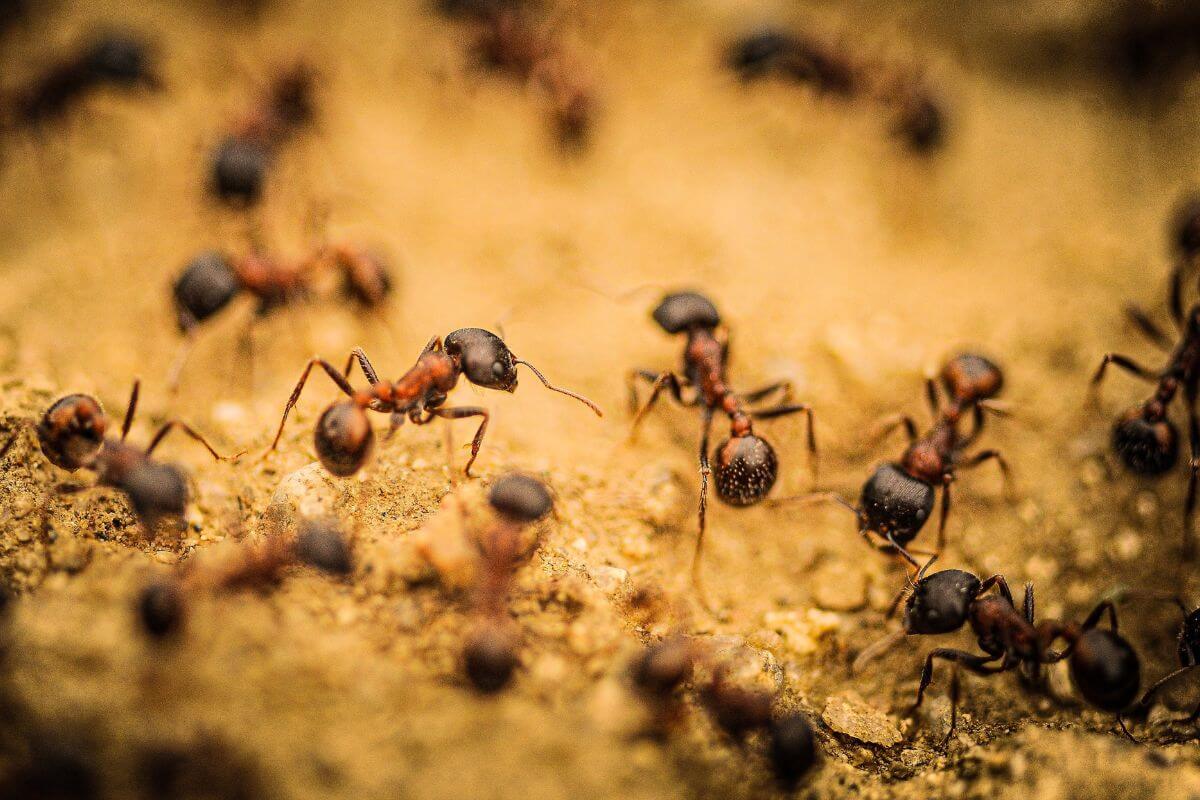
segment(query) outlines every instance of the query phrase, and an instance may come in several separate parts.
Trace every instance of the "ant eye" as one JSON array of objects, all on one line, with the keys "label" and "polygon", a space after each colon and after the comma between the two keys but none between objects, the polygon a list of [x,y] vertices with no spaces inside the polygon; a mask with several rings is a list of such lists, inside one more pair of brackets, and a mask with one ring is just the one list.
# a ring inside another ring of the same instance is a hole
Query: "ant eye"
[{"label": "ant eye", "polygon": [[492,368],[492,372],[498,377],[502,377],[505,373],[506,368],[504,364],[498,361],[493,363]]}]

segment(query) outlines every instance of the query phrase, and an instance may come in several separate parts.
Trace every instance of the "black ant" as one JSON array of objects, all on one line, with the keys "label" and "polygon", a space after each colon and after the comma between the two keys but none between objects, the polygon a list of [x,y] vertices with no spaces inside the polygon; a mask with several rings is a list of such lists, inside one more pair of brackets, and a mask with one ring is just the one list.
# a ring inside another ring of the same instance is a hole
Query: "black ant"
[{"label": "black ant", "polygon": [[[1127,468],[1141,476],[1156,477],[1169,471],[1176,465],[1179,455],[1179,433],[1167,413],[1181,388],[1188,418],[1190,452],[1188,485],[1184,505],[1183,546],[1184,559],[1190,560],[1194,552],[1192,533],[1197,497],[1197,479],[1200,472],[1200,421],[1197,417],[1197,397],[1200,390],[1200,303],[1194,304],[1185,316],[1182,303],[1183,280],[1189,265],[1185,258],[1172,270],[1168,302],[1169,314],[1179,334],[1165,366],[1158,370],[1147,368],[1128,356],[1110,352],[1105,354],[1091,382],[1093,389],[1101,383],[1110,364],[1156,386],[1154,393],[1145,403],[1128,408],[1117,417],[1111,436],[1112,448]],[[1127,312],[1131,319],[1150,339],[1164,348],[1172,347],[1171,339],[1141,310],[1129,306]]]},{"label": "black ant", "polygon": [[143,38],[130,32],[109,31],[95,36],[83,45],[78,53],[53,66],[40,77],[18,91],[10,101],[10,113],[19,123],[32,124],[64,114],[70,105],[92,90],[104,85],[126,88],[156,88],[161,84],[152,69],[152,49]]},{"label": "black ant", "polygon": [[[165,517],[182,517],[189,499],[186,476],[178,467],[156,461],[151,456],[171,430],[180,430],[199,443],[217,460],[236,460],[240,454],[227,458],[218,454],[203,436],[182,421],[170,420],[160,427],[144,450],[125,443],[135,415],[140,391],[140,381],[135,381],[122,425],[120,439],[105,437],[107,418],[98,401],[86,394],[72,394],[61,398],[50,406],[35,427],[41,452],[55,466],[70,472],[86,469],[96,472],[98,485],[118,489],[128,497],[148,538],[153,538],[158,522]],[[18,428],[0,449],[0,458],[4,457],[20,435]],[[56,492],[75,491],[80,487],[59,486]]]},{"label": "black ant", "polygon": [[280,145],[300,126],[311,121],[314,115],[313,87],[316,75],[309,65],[299,62],[280,71],[251,110],[242,117],[217,147],[212,157],[210,187],[220,200],[234,205],[249,206],[257,203],[261,196],[266,173]]},{"label": "black ant", "polygon": [[[982,654],[949,648],[936,648],[925,659],[913,712],[919,708],[933,677],[934,661],[944,660],[980,675],[992,675],[1021,668],[1023,675],[1035,684],[1040,681],[1040,667],[1067,659],[1072,682],[1086,701],[1098,709],[1119,714],[1129,708],[1137,697],[1140,685],[1140,663],[1136,652],[1118,632],[1115,606],[1107,600],[1097,605],[1081,624],[1049,620],[1036,623],[1033,584],[1026,584],[1023,606],[1018,612],[1006,579],[998,574],[983,580],[968,572],[952,569],[926,574],[934,559],[928,561],[909,584],[911,591],[904,614],[902,635],[938,635],[956,632],[969,622]],[[945,741],[952,735],[957,722],[958,676],[955,671],[951,686],[951,722]],[[863,651],[855,662],[858,666],[898,639],[890,636]],[[1049,648],[1059,638],[1067,644],[1065,650],[1057,653]],[[1107,629],[1098,626],[1106,614],[1111,626]]]},{"label": "black ant", "polygon": [[527,545],[522,540],[523,531],[553,511],[553,498],[548,488],[539,480],[523,474],[509,474],[497,479],[489,492],[488,501],[497,517],[479,537],[481,573],[476,592],[477,625],[469,636],[463,650],[463,662],[467,676],[477,689],[485,693],[497,692],[508,684],[518,663],[517,636],[508,615],[507,603],[514,571],[536,548],[537,542]]},{"label": "black ant", "polygon": [[[1138,703],[1135,711],[1143,713],[1148,712],[1155,699],[1165,694],[1169,694],[1169,690],[1177,687],[1181,680],[1186,677],[1195,680],[1200,662],[1200,607],[1189,612],[1181,600],[1172,598],[1183,614],[1183,618],[1177,639],[1177,652],[1179,667],[1154,683],[1146,692]],[[1197,703],[1189,715],[1177,721],[1187,724],[1200,721],[1200,703]]]},{"label": "black ant", "polygon": [[[512,393],[517,389],[517,365],[525,365],[549,390],[573,397],[602,417],[602,411],[593,402],[575,392],[552,385],[532,364],[516,357],[500,337],[480,328],[466,328],[429,340],[413,367],[395,382],[380,379],[361,347],[352,351],[342,373],[324,359],[314,356],[306,365],[288,401],[268,454],[277,447],[287,418],[298,400],[313,367],[318,365],[350,400],[329,405],[319,418],[315,431],[315,446],[321,462],[329,472],[342,478],[354,474],[363,466],[373,447],[374,436],[366,411],[390,414],[389,438],[406,419],[420,426],[439,418],[450,420],[471,417],[483,418],[472,440],[471,454],[464,471],[467,476],[477,456],[490,418],[488,410],[478,406],[444,407],[444,403],[461,376],[476,386]],[[355,391],[347,380],[356,361],[371,386],[364,391]]]},{"label": "black ant", "polygon": [[[698,517],[699,529],[692,561],[692,582],[702,598],[701,559],[706,523],[708,480],[712,473],[717,497],[730,506],[747,507],[764,500],[778,477],[778,459],[770,442],[754,433],[752,419],[772,419],[799,412],[807,416],[807,445],[815,474],[817,453],[812,406],[790,403],[791,383],[783,380],[745,394],[736,393],[727,382],[728,334],[712,301],[698,293],[685,291],[666,295],[652,313],[653,318],[667,334],[686,336],[681,373],[634,369],[627,377],[631,409],[636,410],[630,437],[666,388],[678,404],[702,409],[702,432],[699,449],[699,462],[701,481]],[[710,467],[709,438],[715,414],[724,413],[730,420],[730,436],[714,448]],[[637,380],[651,383],[650,396],[638,411]],[[747,406],[777,394],[782,402],[769,408],[752,409]],[[692,393],[685,397],[684,389]]]},{"label": "black ant", "polygon": [[145,632],[155,639],[165,639],[175,634],[183,625],[186,614],[187,597],[202,592],[214,593],[273,586],[279,582],[285,569],[295,565],[308,565],[333,576],[345,576],[352,570],[352,559],[349,545],[337,526],[328,521],[306,519],[301,522],[295,534],[276,534],[265,537],[259,542],[242,545],[236,555],[223,564],[197,569],[185,569],[180,577],[154,579],[141,590],[136,601],[138,617]]},{"label": "black ant", "polygon": [[[916,424],[911,417],[900,413],[888,418],[882,428],[882,434],[903,426],[910,443],[899,460],[878,466],[863,486],[857,508],[831,492],[812,494],[798,498],[802,501],[833,501],[850,510],[858,521],[860,534],[867,538],[872,534],[883,540],[876,549],[899,554],[913,567],[921,566],[906,547],[918,534],[934,511],[936,487],[942,490],[937,549],[943,548],[945,527],[951,506],[951,484],[959,470],[972,468],[992,459],[1000,466],[1007,488],[1010,481],[1009,467],[1000,452],[988,448],[969,456],[965,452],[983,431],[984,412],[1004,413],[1003,407],[993,400],[1003,387],[1003,374],[995,364],[980,355],[965,353],[952,358],[941,370],[940,381],[948,402],[943,409],[937,385],[932,379],[926,380],[926,395],[934,420],[933,426],[923,435],[918,435]],[[971,431],[963,436],[959,426],[968,414],[974,419]]]},{"label": "black ant", "polygon": [[187,264],[172,286],[172,294],[178,327],[186,339],[172,367],[168,382],[172,390],[176,387],[198,326],[220,312],[238,296],[243,294],[253,297],[257,302],[255,317],[259,318],[307,296],[313,291],[319,273],[330,269],[340,273],[342,280],[341,291],[350,300],[365,309],[380,311],[393,286],[387,265],[380,257],[367,249],[349,244],[337,244],[316,248],[297,264],[285,263],[279,259],[257,252],[242,256],[232,256],[216,251],[203,252]]}]

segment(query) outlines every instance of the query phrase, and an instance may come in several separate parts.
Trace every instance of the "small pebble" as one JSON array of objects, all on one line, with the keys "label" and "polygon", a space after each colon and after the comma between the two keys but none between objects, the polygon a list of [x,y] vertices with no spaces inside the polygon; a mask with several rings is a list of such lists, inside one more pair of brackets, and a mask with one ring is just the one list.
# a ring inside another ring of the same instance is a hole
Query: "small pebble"
[{"label": "small pebble", "polygon": [[822,719],[832,730],[859,741],[884,747],[890,747],[900,742],[903,738],[891,718],[882,711],[868,704],[854,693],[846,693],[829,699],[822,714]]}]

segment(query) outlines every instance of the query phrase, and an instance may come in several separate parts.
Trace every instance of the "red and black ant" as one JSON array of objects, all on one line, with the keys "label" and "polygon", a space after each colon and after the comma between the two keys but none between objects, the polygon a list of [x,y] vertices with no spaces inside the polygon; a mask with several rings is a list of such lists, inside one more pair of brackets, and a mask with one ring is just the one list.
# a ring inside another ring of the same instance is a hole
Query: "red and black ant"
[{"label": "red and black ant", "polygon": [[[899,460],[878,466],[863,486],[858,506],[853,506],[834,493],[817,493],[796,498],[802,501],[833,501],[854,513],[862,536],[875,535],[884,541],[875,546],[880,550],[897,553],[915,568],[920,566],[906,546],[916,537],[934,511],[936,487],[942,490],[937,549],[943,548],[945,527],[951,504],[951,484],[959,470],[972,468],[990,460],[997,461],[1008,487],[1010,475],[1007,463],[997,450],[986,449],[969,456],[965,452],[977,439],[983,430],[984,412],[1003,413],[1003,407],[993,400],[1003,387],[1003,374],[996,365],[980,355],[966,353],[954,357],[941,369],[940,380],[948,402],[943,409],[937,385],[932,379],[926,381],[926,394],[934,420],[933,426],[923,435],[918,435],[916,424],[911,417],[900,413],[887,419],[883,427],[884,434],[897,427],[904,427],[910,443]],[[969,414],[973,420],[972,430],[964,435],[959,426]]]},{"label": "red and black ant", "polygon": [[221,311],[238,296],[244,294],[257,300],[255,318],[259,318],[309,295],[313,291],[319,274],[329,270],[340,273],[342,280],[341,290],[345,297],[366,309],[380,311],[394,283],[383,259],[368,249],[348,244],[337,244],[317,247],[298,263],[286,263],[274,257],[257,252],[242,256],[232,256],[216,251],[203,252],[187,264],[172,286],[172,295],[178,326],[186,339],[172,367],[168,380],[169,387],[175,389],[198,326]]},{"label": "red and black ant", "polygon": [[494,520],[478,537],[481,567],[475,602],[476,625],[468,637],[463,650],[463,664],[470,682],[481,692],[494,693],[507,686],[518,663],[518,638],[508,612],[508,599],[514,572],[521,562],[529,557],[537,547],[537,541],[529,543],[522,540],[523,531],[553,511],[553,498],[548,488],[539,480],[523,474],[509,474],[498,479],[489,490],[488,501],[496,516]]},{"label": "red and black ant", "polygon": [[[736,393],[727,382],[728,334],[712,301],[697,292],[679,292],[666,295],[652,313],[653,319],[670,335],[684,334],[686,338],[681,374],[640,369],[629,372],[628,383],[631,409],[637,409],[636,381],[641,380],[651,384],[650,395],[633,420],[631,437],[665,388],[680,405],[702,408],[702,431],[698,452],[701,482],[698,518],[698,532],[691,571],[692,581],[702,600],[701,559],[705,532],[709,474],[713,475],[717,498],[734,507],[747,507],[764,500],[778,477],[778,457],[768,441],[754,433],[752,419],[770,419],[798,413],[807,415],[807,445],[815,474],[817,453],[812,406],[790,403],[791,384],[783,380],[744,394]],[[724,413],[730,421],[730,436],[714,448],[710,467],[709,438],[715,414]],[[760,410],[748,407],[775,394],[782,402]]]},{"label": "red and black ant", "polygon": [[[1119,714],[1132,706],[1140,688],[1140,660],[1131,645],[1118,633],[1116,612],[1113,603],[1105,601],[1097,605],[1082,623],[1066,623],[1054,620],[1035,622],[1034,593],[1032,584],[1026,584],[1023,606],[1018,612],[1005,577],[996,574],[984,580],[957,568],[926,574],[934,559],[929,560],[910,583],[901,636],[948,634],[969,623],[982,654],[950,648],[937,648],[926,656],[913,712],[919,708],[933,677],[934,662],[941,659],[980,675],[991,675],[1018,669],[1033,684],[1040,682],[1042,666],[1066,659],[1073,684],[1087,702],[1098,709]],[[953,733],[957,721],[958,675],[956,670],[951,683],[951,720],[946,742]],[[864,651],[855,662],[858,666],[901,637],[889,636]],[[1062,653],[1049,649],[1060,638],[1067,644]],[[1107,629],[1098,626],[1106,614],[1111,626]],[[1123,730],[1125,722],[1117,716]]]},{"label": "red and black ant", "polygon": [[143,87],[153,89],[161,85],[152,67],[152,48],[141,36],[130,32],[108,31],[96,35],[83,45],[78,53],[51,67],[39,77],[15,92],[7,101],[6,115],[13,123],[35,124],[64,114],[70,106],[89,92],[104,85],[126,88]]},{"label": "red and black ant", "polygon": [[[323,358],[315,357],[308,361],[286,405],[278,430],[268,452],[275,451],[291,410],[295,406],[313,367],[318,365],[350,400],[329,405],[318,420],[314,435],[317,454],[328,472],[343,478],[360,470],[373,449],[374,434],[366,411],[390,414],[389,438],[407,419],[416,425],[424,425],[436,418],[451,420],[472,417],[483,418],[472,440],[471,454],[464,471],[467,476],[477,456],[490,418],[488,410],[478,406],[444,407],[448,395],[455,387],[460,377],[477,386],[511,393],[517,389],[517,365],[525,365],[549,390],[575,398],[602,417],[600,407],[583,396],[551,384],[532,364],[516,357],[500,337],[479,327],[456,330],[443,338],[434,336],[425,346],[413,367],[395,382],[382,381],[360,347],[351,352],[342,373]],[[370,385],[366,390],[355,391],[347,379],[356,361]]]},{"label": "red and black ant", "polygon": [[[97,473],[97,485],[118,489],[128,497],[148,538],[153,539],[159,521],[166,517],[183,517],[188,499],[187,479],[180,468],[152,459],[154,451],[172,430],[180,430],[199,443],[217,460],[236,460],[241,454],[226,458],[217,453],[204,437],[182,421],[170,420],[160,427],[144,450],[125,443],[135,415],[141,383],[135,380],[122,426],[120,439],[105,437],[107,418],[98,401],[89,395],[73,394],[61,398],[49,407],[35,427],[38,442],[42,453],[53,465],[70,472],[87,469]],[[23,431],[22,425],[0,449],[0,458],[4,457]],[[55,488],[57,492],[76,491],[79,487],[66,485]]]},{"label": "red and black ant", "polygon": [[1168,408],[1182,389],[1188,420],[1190,453],[1188,486],[1184,503],[1183,538],[1184,559],[1190,560],[1194,553],[1192,531],[1196,509],[1198,476],[1200,472],[1200,420],[1197,416],[1197,398],[1200,391],[1200,303],[1194,304],[1185,316],[1182,303],[1183,284],[1190,258],[1186,257],[1172,270],[1168,302],[1169,314],[1179,334],[1175,343],[1145,313],[1134,307],[1127,308],[1130,318],[1152,341],[1165,348],[1174,346],[1164,367],[1157,370],[1147,368],[1128,356],[1110,352],[1105,354],[1092,380],[1093,389],[1101,383],[1110,364],[1156,386],[1154,393],[1145,403],[1128,408],[1117,417],[1111,436],[1112,448],[1125,466],[1137,474],[1148,477],[1157,477],[1171,470],[1179,460],[1179,433],[1168,415]]},{"label": "red and black ant", "polygon": [[211,161],[210,188],[220,200],[234,205],[249,206],[257,203],[261,196],[266,173],[280,145],[299,127],[311,121],[314,115],[313,87],[316,75],[309,65],[299,62],[280,70],[251,110],[244,115],[216,148]]}]

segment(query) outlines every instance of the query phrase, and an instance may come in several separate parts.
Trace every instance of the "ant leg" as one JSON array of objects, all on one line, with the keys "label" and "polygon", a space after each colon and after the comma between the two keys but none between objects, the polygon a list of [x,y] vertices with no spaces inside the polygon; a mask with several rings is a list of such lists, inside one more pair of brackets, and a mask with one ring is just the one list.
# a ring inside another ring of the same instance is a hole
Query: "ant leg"
[{"label": "ant leg", "polygon": [[[1154,696],[1165,686],[1172,682],[1181,675],[1190,671],[1197,669],[1196,665],[1191,665],[1178,668],[1157,681],[1147,690],[1137,705],[1140,711],[1148,710]],[[1200,713],[1200,706],[1186,721],[1194,721],[1198,718],[1196,713]]]},{"label": "ant leg", "polygon": [[1034,624],[1035,614],[1035,610],[1034,587],[1032,582],[1025,583],[1025,591],[1023,607],[1023,613],[1026,620],[1030,625]]},{"label": "ant leg", "polygon": [[140,379],[135,379],[131,392],[121,430],[121,441],[125,440],[130,429],[136,412],[140,391]]},{"label": "ant leg", "polygon": [[932,418],[936,421],[940,415],[940,396],[938,392],[936,382],[931,378],[927,378],[925,382],[926,398],[930,408]]},{"label": "ant leg", "polygon": [[951,480],[945,480],[942,485],[941,505],[936,549],[939,553],[944,549],[945,541],[945,531],[947,520],[951,506]]},{"label": "ant leg", "polygon": [[203,436],[181,420],[170,420],[159,429],[152,439],[145,452],[147,456],[151,455],[169,432],[175,429],[179,429],[195,441],[201,444],[216,460],[233,461],[240,457],[244,451],[230,457],[220,456]]},{"label": "ant leg", "polygon": [[[389,417],[389,426],[384,438],[384,442],[389,441],[394,436],[396,432],[404,423],[406,418],[404,414],[400,412],[392,412]],[[447,447],[449,451],[449,444]]]},{"label": "ant leg", "polygon": [[1080,626],[1082,630],[1086,631],[1096,627],[1105,613],[1109,614],[1110,628],[1114,633],[1118,632],[1118,625],[1116,607],[1112,601],[1106,600],[1099,603],[1089,614]]},{"label": "ant leg", "polygon": [[745,403],[750,404],[756,403],[777,392],[780,392],[780,402],[785,403],[789,401],[792,395],[793,389],[792,381],[787,380],[782,380],[739,395]]},{"label": "ant leg", "polygon": [[698,531],[691,570],[692,584],[703,607],[707,610],[711,610],[703,588],[701,571],[703,545],[706,528],[707,497],[709,477],[711,473],[708,450],[713,411],[706,407],[704,411],[699,451],[699,467],[701,483],[698,511]]},{"label": "ant leg", "polygon": [[901,413],[893,413],[880,418],[873,425],[868,435],[870,442],[877,442],[881,440],[898,427],[903,427],[910,444],[918,438],[918,431],[916,423],[911,416]]},{"label": "ant leg", "polygon": [[628,399],[628,410],[631,415],[635,415],[640,405],[637,391],[637,383],[639,379],[652,384],[658,379],[660,373],[649,370],[641,369],[627,371],[626,378],[626,383]]},{"label": "ant leg", "polygon": [[[658,400],[663,388],[668,388],[678,403],[685,405],[682,398],[681,382],[678,376],[671,372],[664,372],[659,374],[654,378],[650,394],[646,402],[636,414],[631,426],[630,437],[631,442],[635,437],[638,427],[645,416]],[[645,375],[642,373],[635,373],[639,375]]]},{"label": "ant leg", "polygon": [[169,369],[166,380],[168,391],[172,394],[178,391],[183,369],[194,346],[196,339],[195,327],[189,326]]},{"label": "ant leg", "polygon": [[354,397],[354,391],[346,379],[336,369],[332,364],[318,357],[312,357],[305,367],[285,407],[278,430],[267,453],[274,451],[282,434],[286,421],[291,411],[298,401],[313,366],[319,365],[344,394],[350,397]]},{"label": "ant leg", "polygon": [[1008,499],[1012,499],[1014,495],[1012,484],[1012,477],[1010,467],[998,450],[988,449],[979,452],[957,466],[961,469],[972,469],[989,460],[994,460],[1000,469],[1004,485],[1004,490]]},{"label": "ant leg", "polygon": [[1188,408],[1190,452],[1191,456],[1189,465],[1190,469],[1184,512],[1182,560],[1189,563],[1194,557],[1193,532],[1197,494],[1197,482],[1200,469],[1200,421],[1197,417],[1195,393],[1189,389],[1186,394]]},{"label": "ant leg", "polygon": [[460,407],[432,409],[430,413],[434,416],[449,420],[478,416],[483,418],[472,440],[470,457],[463,472],[467,477],[471,477],[470,470],[476,459],[490,419],[490,413],[482,407],[464,406]]},{"label": "ant leg", "polygon": [[1126,317],[1151,341],[1164,349],[1170,349],[1174,344],[1170,338],[1149,316],[1144,310],[1134,304],[1130,304],[1125,307]]},{"label": "ant leg", "polygon": [[372,385],[376,384],[380,381],[376,372],[365,353],[361,347],[356,347],[349,355],[342,375],[348,380],[353,365],[356,360],[368,382]]},{"label": "ant leg", "polygon": [[815,435],[815,427],[813,410],[809,404],[803,403],[799,404],[786,404],[763,410],[752,412],[751,417],[757,419],[770,419],[797,413],[804,413],[806,418],[807,436],[807,444],[814,481],[816,480],[818,469],[818,450]]},{"label": "ant leg", "polygon": [[1177,263],[1171,274],[1168,302],[1168,307],[1170,315],[1178,330],[1182,332],[1185,328],[1182,298],[1184,275],[1189,261],[1185,259]]},{"label": "ant leg", "polygon": [[994,674],[1005,671],[1009,668],[1006,660],[997,665],[992,664],[999,656],[981,655],[973,654],[965,651],[947,648],[936,648],[927,656],[922,672],[916,700],[909,712],[914,712],[922,705],[925,692],[932,681],[935,658],[958,664],[976,674],[985,675]]},{"label": "ant leg", "polygon": [[1153,371],[1139,364],[1129,357],[1114,353],[1105,354],[1099,367],[1093,377],[1091,383],[1093,387],[1098,386],[1104,378],[1108,365],[1113,364],[1131,374],[1148,382],[1154,382],[1158,381],[1158,375]]},{"label": "ant leg", "polygon": [[949,695],[951,706],[951,717],[949,726],[947,732],[940,745],[942,748],[947,746],[955,731],[957,723],[958,713],[958,706],[960,698],[960,672],[958,664],[955,663],[952,670]]}]

